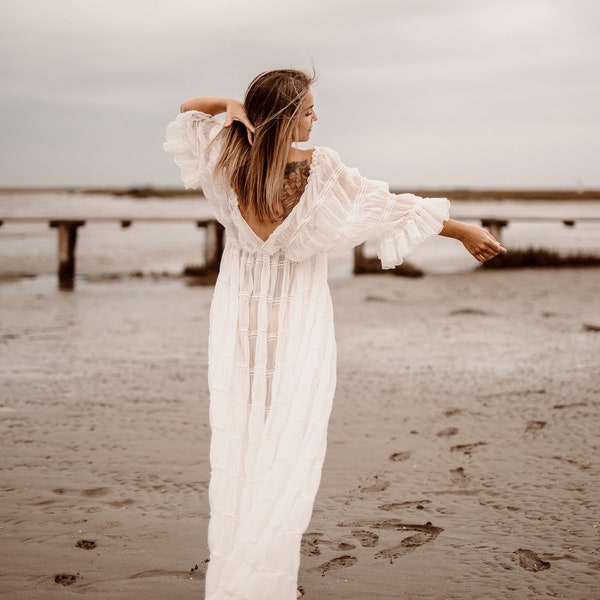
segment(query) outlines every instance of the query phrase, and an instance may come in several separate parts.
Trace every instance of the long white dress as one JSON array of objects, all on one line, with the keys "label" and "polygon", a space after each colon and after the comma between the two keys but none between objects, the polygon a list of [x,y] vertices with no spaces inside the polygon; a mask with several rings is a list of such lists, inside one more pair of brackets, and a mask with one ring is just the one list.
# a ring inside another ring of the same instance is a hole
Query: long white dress
[{"label": "long white dress", "polygon": [[336,381],[336,353],[332,308],[327,279],[327,250],[352,247],[376,237],[383,268],[393,268],[417,244],[440,231],[449,214],[447,199],[425,199],[409,194],[393,195],[383,182],[370,181],[342,163],[337,153],[325,147],[315,147],[306,188],[297,205],[265,242],[260,239],[241,216],[234,191],[212,174],[220,149],[221,120],[196,111],[180,113],[168,127],[164,150],[173,153],[186,188],[200,187],[226,231],[226,243],[211,307],[209,343],[209,373],[211,441],[210,519],[208,536],[210,559],[206,580],[206,600],[295,600],[302,534],[308,526],[325,456],[327,430]]}]

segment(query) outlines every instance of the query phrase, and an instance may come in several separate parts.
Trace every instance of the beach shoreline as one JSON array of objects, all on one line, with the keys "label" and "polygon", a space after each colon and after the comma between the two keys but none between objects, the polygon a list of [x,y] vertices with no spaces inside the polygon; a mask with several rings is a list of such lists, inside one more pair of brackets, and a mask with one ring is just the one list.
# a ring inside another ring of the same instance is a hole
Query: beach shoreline
[{"label": "beach shoreline", "polygon": [[[419,279],[371,276],[331,280],[338,345],[338,385],[330,424],[328,452],[311,523],[303,541],[300,578],[308,599],[397,598],[460,600],[551,597],[588,600],[596,593],[600,569],[598,552],[600,480],[597,433],[600,422],[597,358],[600,354],[599,277],[596,269],[548,269],[430,275]],[[208,310],[213,288],[188,287],[178,280],[79,281],[75,293],[59,293],[48,276],[3,285],[0,377],[3,468],[0,595],[10,600],[47,600],[84,596],[94,599],[153,599],[202,597],[208,511],[208,397],[206,382]]]},{"label": "beach shoreline", "polygon": [[[595,201],[600,200],[600,189],[584,189],[564,187],[545,188],[535,187],[521,188],[499,187],[490,188],[446,187],[425,188],[421,186],[392,186],[394,194],[409,191],[421,196],[436,197],[446,197],[451,200],[472,201],[491,200],[495,201],[510,200],[521,200],[525,201],[543,199],[549,201]],[[0,200],[3,196],[37,194],[70,194],[103,195],[141,199],[200,198],[204,197],[202,190],[187,189],[180,187],[159,187],[145,185],[104,187],[72,186],[0,187]]]}]

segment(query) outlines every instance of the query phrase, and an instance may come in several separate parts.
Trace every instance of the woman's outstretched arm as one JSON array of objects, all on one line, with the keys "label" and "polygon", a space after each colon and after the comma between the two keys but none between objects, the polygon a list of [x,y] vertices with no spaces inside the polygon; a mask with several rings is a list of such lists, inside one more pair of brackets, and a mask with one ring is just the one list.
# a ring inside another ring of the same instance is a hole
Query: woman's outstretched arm
[{"label": "woman's outstretched arm", "polygon": [[206,114],[214,116],[222,113],[226,113],[226,118],[224,124],[225,127],[229,127],[234,121],[241,121],[251,133],[255,131],[247,116],[243,104],[239,100],[232,98],[205,96],[198,96],[189,99],[183,102],[180,107],[180,112],[185,112],[193,110],[202,112]]},{"label": "woman's outstretched arm", "polygon": [[481,227],[464,223],[453,219],[448,219],[444,224],[442,229],[440,235],[457,239],[464,245],[467,250],[471,254],[480,262],[485,262],[498,255],[507,251],[487,230]]}]

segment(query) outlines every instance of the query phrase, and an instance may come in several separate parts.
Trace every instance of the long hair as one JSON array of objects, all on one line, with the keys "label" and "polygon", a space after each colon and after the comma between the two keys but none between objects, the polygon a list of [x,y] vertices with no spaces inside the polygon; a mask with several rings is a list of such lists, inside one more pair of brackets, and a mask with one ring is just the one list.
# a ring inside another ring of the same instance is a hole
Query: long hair
[{"label": "long hair", "polygon": [[221,173],[236,193],[240,207],[251,211],[261,222],[274,222],[285,216],[285,209],[280,198],[289,149],[298,123],[302,106],[314,78],[302,71],[291,69],[280,69],[263,72],[250,83],[245,96],[244,107],[247,115],[255,130],[251,145],[246,128],[241,122],[236,121],[221,133],[225,138],[222,151],[215,169]]}]

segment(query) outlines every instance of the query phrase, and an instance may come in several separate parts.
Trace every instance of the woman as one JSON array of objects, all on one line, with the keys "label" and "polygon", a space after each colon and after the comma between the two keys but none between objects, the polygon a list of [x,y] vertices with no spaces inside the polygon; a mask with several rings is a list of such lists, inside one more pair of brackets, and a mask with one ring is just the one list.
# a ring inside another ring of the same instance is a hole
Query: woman
[{"label": "woman", "polygon": [[[209,343],[209,371],[211,442],[211,460],[209,544],[210,561],[206,579],[206,599],[290,600],[298,596],[297,583],[301,537],[309,522],[325,456],[327,427],[335,388],[336,352],[330,296],[327,281],[327,251],[336,248],[351,248],[369,239],[376,239],[383,268],[393,268],[419,243],[435,233],[459,239],[480,262],[505,251],[486,230],[449,219],[447,199],[423,199],[410,194],[392,195],[385,184],[364,179],[356,170],[346,167],[334,150],[323,147],[300,151],[291,144],[308,141],[316,115],[309,76],[301,71],[286,69],[263,72],[251,82],[243,103],[230,98],[198,97],[183,102],[180,115],[168,127],[165,149],[174,154],[186,188],[201,187],[216,216],[226,229],[226,243],[211,308]],[[224,124],[214,116],[226,112]]]}]

